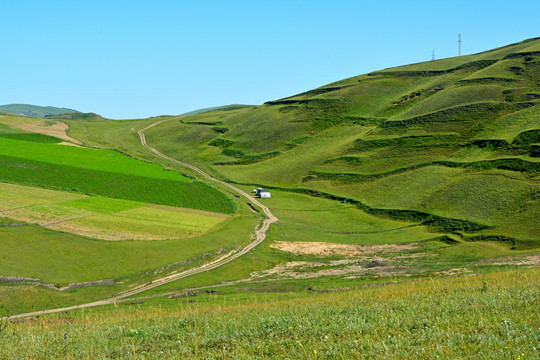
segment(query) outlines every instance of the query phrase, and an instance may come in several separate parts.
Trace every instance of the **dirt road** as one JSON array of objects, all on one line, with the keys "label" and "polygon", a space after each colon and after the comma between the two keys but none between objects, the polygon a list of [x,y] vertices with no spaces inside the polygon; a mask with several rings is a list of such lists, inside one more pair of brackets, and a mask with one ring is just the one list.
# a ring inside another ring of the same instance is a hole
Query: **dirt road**
[{"label": "dirt road", "polygon": [[226,264],[244,255],[263,241],[266,237],[266,233],[270,225],[278,220],[265,205],[261,203],[251,195],[232,185],[214,178],[195,166],[179,161],[160,152],[147,144],[144,131],[163,122],[164,120],[152,124],[143,129],[139,130],[138,134],[142,145],[158,156],[185,167],[187,167],[195,171],[211,181],[216,182],[228,187],[235,192],[246,198],[252,203],[260,207],[267,217],[263,221],[261,226],[255,230],[255,237],[253,241],[245,247],[238,251],[231,252],[213,261],[200,266],[179,273],[175,273],[165,277],[157,279],[149,283],[133,288],[118,295],[110,298],[89,303],[60,308],[38,311],[27,313],[14,315],[9,317],[1,318],[3,320],[34,316],[83,308],[112,304],[120,300],[174,281],[190,276],[214,269]]}]

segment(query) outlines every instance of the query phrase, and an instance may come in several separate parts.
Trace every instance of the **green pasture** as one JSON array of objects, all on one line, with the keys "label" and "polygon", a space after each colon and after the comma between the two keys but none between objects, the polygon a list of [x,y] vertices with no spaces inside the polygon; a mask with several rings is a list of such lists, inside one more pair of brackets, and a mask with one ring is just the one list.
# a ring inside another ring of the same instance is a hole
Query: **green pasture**
[{"label": "green pasture", "polygon": [[171,208],[138,207],[133,209],[98,215],[94,214],[49,226],[56,230],[72,232],[95,238],[115,240],[152,240],[173,239],[196,236],[207,231],[223,222],[225,218],[177,211]]},{"label": "green pasture", "polygon": [[518,68],[522,68],[521,67],[523,63],[523,59],[517,58],[512,59],[501,60],[496,63],[473,74],[464,79],[477,79],[493,77],[497,78],[510,79],[517,79],[519,71]]},{"label": "green pasture", "polygon": [[499,102],[504,100],[503,92],[506,88],[496,85],[473,85],[475,86],[453,87],[440,91],[407,111],[398,114],[401,119],[428,114],[437,111],[457,106],[486,102],[487,101]]},{"label": "green pasture", "polygon": [[166,299],[155,302],[131,305],[121,304],[114,307],[48,316],[29,322],[11,322],[4,325],[4,334],[0,339],[1,356],[8,358],[26,357],[42,358],[54,356],[83,359],[132,357],[154,359],[166,357],[214,358],[280,358],[284,356],[307,359],[334,358],[396,357],[405,359],[466,358],[472,354],[485,359],[531,359],[537,357],[538,299],[538,270],[529,270],[493,274],[482,276],[414,282],[324,294],[203,294],[189,298]]},{"label": "green pasture", "polygon": [[[97,213],[105,213],[103,214],[118,212],[146,206],[149,204],[134,201],[122,200],[98,196],[92,196],[70,201],[62,202],[62,205],[65,206],[78,209],[86,210]],[[65,191],[61,196],[65,196]]]},{"label": "green pasture", "polygon": [[492,123],[485,127],[483,131],[475,138],[480,139],[502,139],[507,141],[510,143],[521,133],[530,130],[539,129],[538,110],[535,106],[530,108],[521,110],[499,118]]},{"label": "green pasture", "polygon": [[0,183],[0,211],[4,211],[9,209],[25,207],[32,205],[45,204],[68,201],[74,201],[85,198],[85,195],[64,192],[60,193],[57,191],[44,189],[40,188],[30,187],[12,184]]},{"label": "green pasture", "polygon": [[20,226],[5,226],[0,229],[0,245],[2,249],[0,256],[0,274],[7,276],[23,276],[37,278],[44,282],[59,283],[77,282],[112,278],[117,279],[147,271],[176,262],[225,249],[231,250],[250,241],[249,236],[250,232],[258,220],[248,217],[237,217],[220,225],[220,231],[207,233],[194,239],[187,239],[152,241],[102,241],[24,223]]},{"label": "green pasture", "polygon": [[[200,176],[155,155],[140,145],[137,131],[159,121],[163,122],[145,131],[148,144],[171,157],[197,166],[218,178],[237,184],[247,191],[259,186],[271,189],[272,198],[263,200],[280,220],[270,227],[267,240],[244,256],[217,269],[177,281],[146,293],[158,294],[238,280],[224,291],[243,293],[276,289],[287,291],[363,285],[385,281],[497,272],[505,261],[511,269],[519,268],[518,261],[531,261],[538,252],[538,136],[540,128],[538,108],[538,54],[528,54],[539,46],[540,40],[536,39],[483,53],[404,66],[357,76],[259,106],[212,110],[201,114],[118,121],[96,120],[67,120],[70,135],[97,149],[68,148],[48,143],[44,137],[14,134],[9,127],[0,127],[0,181],[35,186],[94,196],[69,198],[59,204],[42,194],[43,202],[4,196],[12,212],[34,216],[19,217],[20,225],[6,219],[0,231],[7,250],[0,264],[0,274],[36,277],[52,283],[111,278],[133,284],[153,280],[159,268],[182,261],[193,261],[172,266],[176,269],[204,262],[201,253],[213,257],[247,243],[262,214],[253,209],[222,186],[215,185],[225,193],[181,175]],[[387,253],[381,250],[359,257],[312,255],[277,250],[278,242],[374,247],[412,245],[412,249]],[[131,241],[108,242],[89,239],[114,232],[146,235],[155,230],[165,237],[175,234],[190,237],[203,229],[214,229],[198,237],[155,242]],[[108,288],[74,290],[71,295],[53,295],[61,304],[74,303],[127,285],[118,285]],[[50,291],[42,289],[31,302],[23,299],[22,285],[9,285],[20,304],[11,299],[9,314],[29,309],[32,301],[48,306],[45,300],[35,299]],[[51,216],[63,220],[75,215],[80,218],[54,224],[56,230],[71,231],[70,225],[85,230],[86,238],[21,222],[52,222]],[[177,222],[176,213],[146,203],[192,208]],[[199,212],[192,209],[240,214],[229,220]],[[58,252],[63,250],[67,263],[63,268]],[[70,237],[64,243],[60,234]],[[8,243],[18,237],[21,243]]]},{"label": "green pasture", "polygon": [[[306,279],[283,279],[278,276],[259,284],[262,288],[276,286],[293,291],[309,288],[318,288],[322,289],[340,286],[353,286],[380,281],[389,281],[396,278],[415,276],[442,276],[444,272],[453,269],[466,269],[467,273],[496,271],[496,267],[489,266],[489,259],[501,257],[528,256],[535,253],[534,249],[515,250],[510,243],[481,241],[471,242],[459,240],[459,236],[435,232],[431,229],[413,222],[391,220],[367,214],[350,204],[294,193],[272,190],[273,198],[263,200],[280,220],[271,227],[266,241],[244,256],[211,272],[205,273],[182,279],[149,291],[144,294],[162,294],[170,292],[233,281],[242,281],[234,287],[240,288],[257,285],[255,278],[245,282],[255,274],[260,274],[291,262],[312,262],[326,264],[324,270],[338,271],[344,267],[338,263],[332,264],[334,260],[354,260],[363,266],[368,266],[369,262],[376,259],[384,264],[380,269],[383,273],[365,273],[364,269],[358,269],[358,275],[347,279],[342,275],[316,274],[321,268],[310,269],[314,277]],[[410,245],[412,249],[391,251],[381,250],[372,254],[356,256],[337,255],[327,256],[304,255],[278,250],[273,245],[277,242],[312,242],[368,246],[393,245]],[[286,283],[290,285],[278,285]],[[249,191],[247,187],[242,188]]]}]

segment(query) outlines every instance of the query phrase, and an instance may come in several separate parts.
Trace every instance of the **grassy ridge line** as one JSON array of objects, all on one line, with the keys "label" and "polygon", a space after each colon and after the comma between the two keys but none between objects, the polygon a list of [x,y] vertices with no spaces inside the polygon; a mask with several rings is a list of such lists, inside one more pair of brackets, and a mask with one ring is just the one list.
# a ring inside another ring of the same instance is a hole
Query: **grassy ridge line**
[{"label": "grassy ridge line", "polygon": [[10,104],[0,106],[0,111],[4,111],[13,114],[22,114],[26,116],[35,117],[43,117],[47,115],[53,115],[67,113],[77,113],[78,111],[73,109],[65,108],[61,108],[50,106],[41,106],[26,104]]},{"label": "grassy ridge line", "polygon": [[55,164],[14,157],[0,156],[0,181],[31,185],[41,187],[93,194],[122,199],[189,208],[226,213],[235,213],[235,209],[230,199],[217,190],[201,182],[186,182],[116,173]]},{"label": "grassy ridge line", "polygon": [[311,171],[312,176],[305,177],[302,181],[307,181],[312,180],[314,176],[321,179],[330,180],[345,183],[351,183],[368,181],[382,178],[415,170],[425,167],[434,166],[443,166],[453,168],[460,168],[478,170],[488,170],[497,169],[521,172],[533,176],[540,174],[540,162],[534,162],[528,161],[518,158],[501,159],[467,162],[441,161],[436,161],[414,165],[408,167],[400,168],[387,172],[371,174],[347,173]]},{"label": "grassy ridge line", "polygon": [[537,330],[539,326],[537,301],[539,293],[538,269],[460,278],[434,279],[433,281],[401,284],[335,293],[267,294],[198,296],[194,303],[182,304],[176,299],[129,307],[117,307],[98,312],[77,313],[71,316],[59,315],[37,319],[31,322],[4,323],[4,336],[0,337],[0,355],[6,358],[45,358],[50,356],[85,359],[124,357],[129,350],[129,355],[138,358],[280,358],[284,357],[308,359],[329,358],[350,358],[451,359],[468,358],[472,353],[481,359],[520,358],[537,358]]}]

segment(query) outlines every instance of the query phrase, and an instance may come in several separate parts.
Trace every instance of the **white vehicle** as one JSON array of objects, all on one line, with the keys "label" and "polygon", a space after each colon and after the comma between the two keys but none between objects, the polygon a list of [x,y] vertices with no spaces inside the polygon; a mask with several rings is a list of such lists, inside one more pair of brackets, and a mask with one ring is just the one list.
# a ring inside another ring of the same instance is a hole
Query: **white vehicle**
[{"label": "white vehicle", "polygon": [[271,198],[271,194],[270,193],[267,189],[259,188],[255,190],[254,190],[259,198]]}]

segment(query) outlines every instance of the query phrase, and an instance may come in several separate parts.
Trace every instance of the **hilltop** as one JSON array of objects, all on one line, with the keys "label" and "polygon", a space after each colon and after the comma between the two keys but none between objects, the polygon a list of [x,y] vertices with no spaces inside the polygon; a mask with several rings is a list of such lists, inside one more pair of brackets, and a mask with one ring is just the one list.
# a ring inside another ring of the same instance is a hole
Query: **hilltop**
[{"label": "hilltop", "polygon": [[45,115],[44,117],[48,119],[67,120],[106,120],[101,115],[94,113],[93,113],[92,113],[70,112],[72,113],[64,113],[53,115]]},{"label": "hilltop", "polygon": [[77,113],[79,111],[67,108],[62,108],[50,106],[41,106],[25,104],[10,104],[8,105],[0,105],[0,111],[1,111],[13,114],[26,116],[33,117],[43,117],[53,115],[63,114],[68,113]]},{"label": "hilltop", "polygon": [[254,107],[251,105],[233,104],[231,105],[226,105],[213,107],[203,108],[191,111],[181,114],[183,116],[191,115],[195,115],[212,111],[218,110],[225,111],[238,109],[245,108],[249,108]]}]

